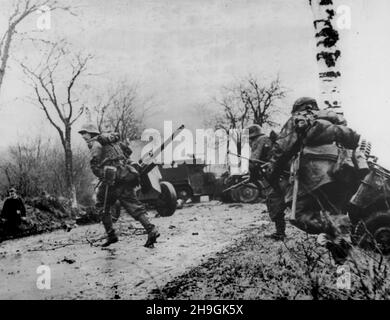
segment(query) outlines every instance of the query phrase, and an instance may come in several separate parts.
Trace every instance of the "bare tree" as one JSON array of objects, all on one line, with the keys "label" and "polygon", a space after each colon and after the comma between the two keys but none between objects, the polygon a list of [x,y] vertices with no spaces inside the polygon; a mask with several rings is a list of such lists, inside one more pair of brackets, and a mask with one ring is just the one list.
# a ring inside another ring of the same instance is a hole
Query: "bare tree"
[{"label": "bare tree", "polygon": [[69,196],[71,196],[76,206],[76,195],[73,180],[72,149],[71,144],[71,138],[72,126],[77,121],[84,111],[84,107],[74,92],[76,82],[79,80],[80,76],[86,72],[88,62],[92,57],[89,55],[84,55],[80,53],[75,54],[71,52],[64,46],[60,43],[52,47],[48,54],[38,67],[34,69],[22,63],[23,70],[29,78],[36,98],[41,108],[49,122],[58,132],[65,156],[65,178]]},{"label": "bare tree", "polygon": [[286,91],[282,86],[278,77],[268,84],[261,84],[259,80],[252,76],[248,76],[246,79],[233,86],[223,88],[221,97],[213,99],[219,109],[210,116],[208,113],[207,123],[212,124],[217,129],[221,128],[227,131],[230,129],[243,129],[249,124],[255,123],[261,126],[266,125],[272,127],[277,125],[275,117],[279,112],[277,102],[285,97]]},{"label": "bare tree", "polygon": [[[49,138],[42,138],[41,136],[33,137],[27,137],[23,137],[1,154],[0,159],[0,193],[8,190],[9,186],[15,186],[22,195],[28,197],[39,196],[44,191],[56,196],[61,196],[68,191],[65,181],[65,170],[63,156],[61,151],[62,147],[55,141],[53,141]],[[92,199],[92,182],[94,178],[89,168],[89,161],[86,150],[77,148],[73,150],[73,176],[79,201],[84,204],[90,204]]]},{"label": "bare tree", "polygon": [[341,54],[341,53],[337,46],[339,39],[339,33],[334,27],[334,20],[335,12],[332,0],[308,0],[314,16],[314,23],[317,51],[316,58],[318,63],[319,71],[320,88],[322,97],[322,102],[326,108],[334,109],[337,112],[342,114],[341,104],[340,99],[339,82],[341,74],[337,62]]},{"label": "bare tree", "polygon": [[277,78],[268,85],[261,86],[258,80],[251,76],[250,76],[243,85],[242,83],[239,88],[241,101],[245,107],[249,109],[249,119],[254,121],[252,122],[261,126],[267,125],[271,127],[278,125],[274,120],[275,115],[278,113],[275,102],[284,98],[287,92],[282,87],[279,78]]},{"label": "bare tree", "polygon": [[122,81],[116,88],[107,90],[106,97],[97,97],[98,101],[93,108],[92,113],[98,127],[100,131],[111,131],[118,132],[123,140],[133,140],[139,137],[144,127],[144,120],[147,113],[152,109],[151,98],[144,99],[140,97],[138,87],[135,85],[129,85]]},{"label": "bare tree", "polygon": [[215,100],[220,107],[222,107],[222,112],[215,115],[216,125],[215,123],[216,128],[221,128],[227,131],[230,129],[243,129],[247,124],[249,120],[250,114],[249,104],[243,104],[240,98],[239,87],[233,86],[235,87],[227,87],[223,88],[223,96],[219,100],[217,99]]},{"label": "bare tree", "polygon": [[58,9],[70,11],[70,7],[59,3],[59,1],[55,0],[15,0],[14,3],[13,10],[8,20],[7,28],[4,33],[0,34],[0,93],[7,65],[10,55],[11,45],[17,34],[17,28],[26,18],[34,13],[38,12],[42,7],[48,8],[52,11]]},{"label": "bare tree", "polygon": [[214,98],[212,109],[204,105],[198,105],[197,109],[200,114],[208,115],[204,119],[204,124],[208,127],[212,127],[217,130],[221,129],[229,134],[229,139],[222,139],[216,143],[221,143],[229,145],[232,141],[236,145],[238,154],[241,154],[242,140],[242,131],[249,125],[254,123],[262,126],[274,127],[278,124],[275,117],[280,113],[277,102],[285,97],[286,91],[282,86],[278,77],[268,83],[262,83],[254,77],[249,75],[246,79],[227,87],[223,87],[220,97]]},{"label": "bare tree", "polygon": [[0,166],[8,186],[11,185],[16,186],[20,193],[24,196],[38,193],[36,191],[39,187],[44,177],[41,170],[42,166],[40,165],[46,157],[47,153],[47,144],[43,142],[39,136],[37,139],[19,142],[15,145],[9,147],[8,150],[7,159],[2,159]]}]

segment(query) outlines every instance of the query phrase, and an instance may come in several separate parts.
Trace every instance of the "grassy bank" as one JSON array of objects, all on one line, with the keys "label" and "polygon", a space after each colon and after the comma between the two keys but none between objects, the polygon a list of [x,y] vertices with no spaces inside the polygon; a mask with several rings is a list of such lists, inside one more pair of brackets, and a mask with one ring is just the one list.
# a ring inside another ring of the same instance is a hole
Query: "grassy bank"
[{"label": "grassy bank", "polygon": [[[272,223],[255,230],[249,230],[244,237],[228,248],[186,273],[174,279],[161,288],[153,290],[149,298],[166,299],[390,299],[390,285],[388,277],[389,259],[373,252],[355,248],[352,253],[350,258],[341,269],[336,266],[325,249],[317,244],[315,236],[309,236],[290,225],[287,230],[288,237],[285,242],[275,242],[264,237],[264,232],[272,231]],[[350,272],[351,289],[343,289],[342,277],[340,273],[343,269]]]}]

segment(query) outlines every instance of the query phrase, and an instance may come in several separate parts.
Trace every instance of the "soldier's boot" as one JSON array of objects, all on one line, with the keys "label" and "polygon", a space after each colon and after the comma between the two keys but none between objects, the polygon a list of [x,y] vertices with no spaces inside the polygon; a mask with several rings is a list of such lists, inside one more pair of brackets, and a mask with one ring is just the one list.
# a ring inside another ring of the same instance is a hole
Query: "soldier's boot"
[{"label": "soldier's boot", "polygon": [[352,248],[348,241],[341,237],[339,237],[335,239],[335,240],[327,242],[326,247],[328,249],[337,265],[340,265],[344,264],[347,259]]},{"label": "soldier's boot", "polygon": [[142,225],[147,232],[148,233],[148,237],[146,242],[144,246],[148,248],[153,248],[154,246],[154,242],[155,244],[157,239],[160,235],[155,225],[152,224],[146,216],[145,214],[141,214],[138,218],[138,220]]},{"label": "soldier's boot", "polygon": [[329,251],[336,264],[340,265],[344,264],[347,258],[352,247],[347,240],[342,237],[336,237],[336,238],[332,240],[332,238],[328,235],[324,233],[322,233],[318,235],[317,239],[317,243],[321,245],[326,247]]},{"label": "soldier's boot", "polygon": [[115,233],[108,235],[107,238],[106,242],[105,242],[100,246],[103,247],[107,247],[112,244],[118,242],[119,240]]},{"label": "soldier's boot", "polygon": [[283,220],[279,220],[275,221],[275,227],[276,231],[273,233],[269,234],[265,234],[265,237],[277,241],[283,241],[285,238],[286,237],[285,230],[286,225],[284,219]]},{"label": "soldier's boot", "polygon": [[105,243],[102,244],[102,247],[107,247],[112,244],[118,242],[119,239],[118,238],[113,227],[112,219],[111,217],[111,213],[107,214],[108,215],[103,214],[102,221],[104,227],[107,235],[107,239]]}]

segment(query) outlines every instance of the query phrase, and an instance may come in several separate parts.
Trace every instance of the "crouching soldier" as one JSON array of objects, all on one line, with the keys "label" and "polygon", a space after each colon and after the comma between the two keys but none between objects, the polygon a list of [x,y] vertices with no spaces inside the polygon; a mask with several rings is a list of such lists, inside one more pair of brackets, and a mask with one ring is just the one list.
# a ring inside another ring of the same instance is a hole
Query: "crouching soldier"
[{"label": "crouching soldier", "polygon": [[114,205],[118,199],[120,204],[134,219],[140,222],[148,234],[148,238],[144,247],[152,247],[160,235],[156,227],[147,219],[145,206],[138,200],[135,189],[139,182],[139,176],[137,171],[127,163],[125,154],[121,148],[119,135],[115,133],[107,133],[101,134],[94,124],[84,124],[79,132],[87,143],[91,154],[91,159],[90,163],[93,173],[99,178],[100,182],[97,193],[97,200],[96,207],[100,211],[104,227],[107,234],[107,240],[101,247],[106,247],[118,241],[118,237],[113,227],[112,216],[109,208]]},{"label": "crouching soldier", "polygon": [[[265,180],[266,188],[266,203],[270,219],[275,223],[275,232],[269,234],[265,234],[265,238],[270,238],[277,241],[282,241],[285,237],[285,230],[286,226],[285,219],[285,211],[287,206],[284,200],[284,195],[283,191],[285,188],[284,183],[286,179],[281,179],[273,186],[269,185]],[[270,152],[272,143],[271,138],[262,133],[261,125],[253,124],[247,128],[249,133],[249,141],[251,152],[250,160],[259,160],[265,162],[269,161]],[[250,175],[255,179],[261,179],[264,181],[263,177],[259,175],[260,167],[255,161],[250,161],[249,167]]]},{"label": "crouching soldier", "polygon": [[[345,209],[352,191],[355,179],[352,160],[348,156],[358,145],[360,136],[345,125],[345,121],[333,111],[319,110],[316,100],[311,98],[300,98],[293,105],[291,117],[283,127],[271,151],[271,158],[270,181],[277,180],[284,166],[290,161],[294,164],[293,181],[287,190],[285,199],[287,203],[292,203],[292,224],[305,231],[312,234],[321,234],[322,243],[329,249],[336,263],[343,263],[347,257],[351,247],[349,242],[349,220]],[[352,166],[348,167],[349,162]]]}]

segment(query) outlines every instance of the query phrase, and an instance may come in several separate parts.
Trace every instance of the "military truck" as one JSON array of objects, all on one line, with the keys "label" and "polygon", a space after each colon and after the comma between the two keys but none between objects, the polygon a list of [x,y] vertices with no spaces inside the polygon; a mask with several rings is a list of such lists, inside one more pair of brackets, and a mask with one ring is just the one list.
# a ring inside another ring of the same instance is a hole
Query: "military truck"
[{"label": "military truck", "polygon": [[160,166],[161,175],[163,180],[171,183],[174,187],[178,198],[186,201],[190,199],[194,202],[198,202],[201,196],[207,195],[211,199],[213,198],[216,186],[216,177],[214,173],[204,171],[207,166],[198,159],[189,159],[187,160],[183,160],[178,163],[174,163],[173,166],[167,167]]}]

